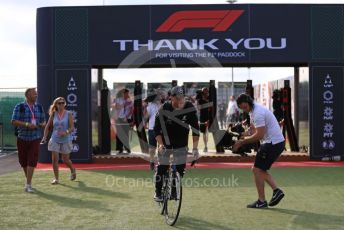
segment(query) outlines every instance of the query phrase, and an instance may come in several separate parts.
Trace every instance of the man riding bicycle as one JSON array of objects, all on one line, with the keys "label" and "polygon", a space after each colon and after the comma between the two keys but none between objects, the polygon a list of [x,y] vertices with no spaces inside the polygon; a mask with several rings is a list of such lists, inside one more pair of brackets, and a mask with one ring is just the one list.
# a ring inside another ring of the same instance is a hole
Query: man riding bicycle
[{"label": "man riding bicycle", "polygon": [[173,163],[181,177],[183,177],[187,159],[188,145],[188,140],[190,128],[191,127],[193,139],[193,148],[192,152],[196,160],[199,156],[198,147],[199,135],[199,127],[196,109],[191,102],[185,101],[184,91],[182,87],[176,86],[171,89],[171,101],[166,102],[159,110],[155,122],[154,131],[156,139],[159,145],[158,154],[158,164],[155,176],[155,193],[154,200],[158,202],[162,201],[161,191],[163,183],[162,178],[170,166],[170,155],[173,154]]}]

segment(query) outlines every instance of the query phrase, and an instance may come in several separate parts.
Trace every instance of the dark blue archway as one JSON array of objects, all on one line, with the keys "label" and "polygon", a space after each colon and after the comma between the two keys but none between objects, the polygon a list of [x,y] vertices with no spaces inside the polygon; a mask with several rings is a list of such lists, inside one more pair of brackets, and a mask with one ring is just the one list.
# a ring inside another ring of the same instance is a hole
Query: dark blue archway
[{"label": "dark blue archway", "polygon": [[[37,60],[39,100],[46,109],[54,97],[62,95],[68,99],[68,108],[75,111],[77,132],[75,135],[73,160],[77,162],[91,162],[91,95],[91,68],[169,67],[172,58],[178,67],[211,66],[310,66],[310,87],[311,159],[321,159],[325,156],[344,156],[343,131],[344,100],[342,94],[344,87],[344,5],[262,4],[236,4],[234,5],[168,5],[134,6],[55,7],[41,8],[37,10]],[[46,150],[42,150],[40,162],[48,162],[48,154],[44,154]]]}]

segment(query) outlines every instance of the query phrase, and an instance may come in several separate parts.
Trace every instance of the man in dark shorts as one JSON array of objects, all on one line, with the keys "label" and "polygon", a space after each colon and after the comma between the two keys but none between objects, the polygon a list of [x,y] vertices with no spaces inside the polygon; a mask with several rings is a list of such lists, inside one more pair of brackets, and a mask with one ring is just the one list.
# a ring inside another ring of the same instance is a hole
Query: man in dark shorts
[{"label": "man in dark shorts", "polygon": [[[254,143],[260,141],[261,145],[257,153],[253,169],[252,169],[258,194],[258,200],[246,206],[249,208],[265,208],[268,206],[274,206],[278,204],[284,196],[284,194],[282,190],[278,188],[272,176],[268,172],[271,166],[278,158],[283,151],[285,146],[285,140],[283,136],[279,125],[273,113],[265,107],[253,102],[253,100],[249,95],[241,94],[237,99],[237,104],[240,109],[250,114],[250,119],[253,123],[251,130],[246,133],[245,137],[236,142],[233,147],[233,151],[237,150],[240,146],[250,143]],[[273,195],[268,205],[265,198],[264,183],[267,182],[273,190]]]},{"label": "man in dark shorts", "polygon": [[155,178],[155,193],[154,200],[158,202],[162,201],[161,191],[163,183],[162,177],[168,169],[170,163],[169,160],[172,153],[173,155],[173,160],[177,170],[181,177],[183,177],[186,164],[189,133],[191,126],[193,139],[193,148],[192,152],[196,160],[199,155],[198,150],[199,132],[199,128],[196,108],[195,108],[191,102],[185,101],[183,88],[179,86],[176,86],[171,89],[171,101],[166,101],[159,110],[155,120],[154,131],[156,139],[159,145],[158,154],[158,159],[159,163],[157,167]]},{"label": "man in dark shorts", "polygon": [[44,111],[41,105],[36,103],[37,97],[37,93],[35,88],[28,88],[25,92],[26,101],[18,104],[14,108],[11,121],[14,126],[17,127],[18,132],[17,141],[17,145],[19,161],[20,164],[23,169],[26,179],[25,191],[30,193],[34,192],[31,185],[34,169],[37,166],[39,150],[39,145],[43,135],[43,130],[46,124]]},{"label": "man in dark shorts", "polygon": [[225,123],[226,121],[225,122],[226,118],[225,120],[226,114],[226,106],[223,100],[222,100],[220,104],[218,104],[218,111],[219,117],[220,127],[221,129],[225,129],[226,128],[225,125],[226,127]]},{"label": "man in dark shorts", "polygon": [[208,138],[208,134],[209,114],[209,92],[208,88],[204,87],[205,88],[202,88],[200,97],[197,101],[198,103],[198,107],[200,115],[199,119],[200,121],[200,130],[202,134],[203,132],[203,137],[204,147],[203,152],[208,152],[208,146],[207,148]]}]

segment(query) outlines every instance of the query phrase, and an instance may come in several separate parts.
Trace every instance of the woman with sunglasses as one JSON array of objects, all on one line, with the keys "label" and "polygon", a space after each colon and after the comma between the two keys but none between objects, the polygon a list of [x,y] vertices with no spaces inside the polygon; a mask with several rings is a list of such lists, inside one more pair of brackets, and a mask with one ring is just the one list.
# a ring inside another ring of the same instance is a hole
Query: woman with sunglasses
[{"label": "woman with sunglasses", "polygon": [[70,168],[71,172],[70,180],[76,180],[76,171],[72,164],[72,162],[70,159],[70,154],[72,150],[72,138],[71,134],[74,130],[74,126],[73,117],[71,112],[65,109],[66,103],[65,99],[62,97],[57,97],[53,102],[49,110],[49,119],[44,131],[44,136],[41,143],[45,143],[50,130],[52,129],[52,134],[48,144],[48,150],[52,152],[52,160],[53,168],[55,179],[50,183],[54,185],[59,183],[59,154],[61,154],[63,160],[66,165]]}]

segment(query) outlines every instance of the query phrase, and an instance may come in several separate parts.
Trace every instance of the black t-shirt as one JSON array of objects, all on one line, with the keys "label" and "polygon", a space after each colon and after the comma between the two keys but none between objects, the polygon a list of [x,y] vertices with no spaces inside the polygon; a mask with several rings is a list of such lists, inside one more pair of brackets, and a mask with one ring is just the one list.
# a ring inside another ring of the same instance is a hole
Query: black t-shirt
[{"label": "black t-shirt", "polygon": [[198,100],[198,103],[200,107],[200,123],[205,122],[209,120],[209,106],[204,105],[209,102],[207,101],[202,98],[203,99]]},{"label": "black t-shirt", "polygon": [[156,116],[154,130],[156,136],[161,135],[163,140],[164,145],[168,148],[182,148],[188,146],[188,140],[190,128],[191,125],[193,136],[199,136],[199,126],[197,116],[196,109],[191,102],[185,102],[184,108],[180,110],[175,110],[172,106],[171,102],[166,102],[159,110]]},{"label": "black t-shirt", "polygon": [[273,100],[273,112],[278,122],[280,122],[283,118],[283,113],[282,104],[280,100]]},{"label": "black t-shirt", "polygon": [[225,116],[226,110],[226,105],[223,103],[222,103],[218,105],[219,115],[222,116],[220,117]]}]

